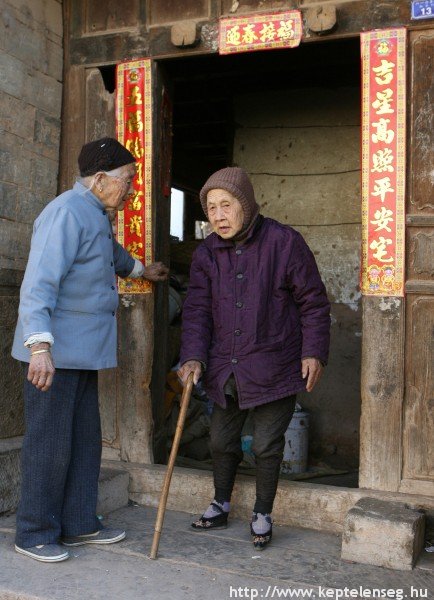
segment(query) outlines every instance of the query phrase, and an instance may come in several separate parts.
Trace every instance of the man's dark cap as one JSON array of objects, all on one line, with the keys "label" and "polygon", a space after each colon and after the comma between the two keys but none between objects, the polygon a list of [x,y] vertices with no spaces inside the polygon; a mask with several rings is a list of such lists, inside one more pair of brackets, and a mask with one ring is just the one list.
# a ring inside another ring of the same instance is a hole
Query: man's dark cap
[{"label": "man's dark cap", "polygon": [[135,158],[123,145],[113,138],[107,137],[92,141],[83,145],[78,158],[78,163],[80,171],[80,175],[83,177],[89,176],[101,171],[109,171],[128,164],[137,162]]}]

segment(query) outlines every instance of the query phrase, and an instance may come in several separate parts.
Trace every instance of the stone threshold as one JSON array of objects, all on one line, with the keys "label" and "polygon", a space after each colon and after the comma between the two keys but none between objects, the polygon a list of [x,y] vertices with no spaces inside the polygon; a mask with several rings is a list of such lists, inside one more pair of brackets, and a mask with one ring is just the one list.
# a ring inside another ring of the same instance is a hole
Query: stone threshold
[{"label": "stone threshold", "polygon": [[[362,498],[373,498],[387,501],[404,503],[407,507],[425,511],[427,518],[427,527],[430,535],[434,528],[434,498],[427,496],[388,492],[366,489],[347,488],[294,481],[280,480],[273,511],[275,524],[300,527],[337,533],[342,533],[347,512]],[[213,481],[211,472],[181,467],[174,467],[166,509],[176,510],[193,514],[201,514],[209,503],[213,495]],[[104,460],[102,465],[123,468],[130,474],[129,498],[139,504],[158,507],[166,469],[165,465],[131,463]],[[231,514],[235,517],[245,519],[250,518],[255,496],[255,478],[243,475],[237,475],[231,506]]]}]

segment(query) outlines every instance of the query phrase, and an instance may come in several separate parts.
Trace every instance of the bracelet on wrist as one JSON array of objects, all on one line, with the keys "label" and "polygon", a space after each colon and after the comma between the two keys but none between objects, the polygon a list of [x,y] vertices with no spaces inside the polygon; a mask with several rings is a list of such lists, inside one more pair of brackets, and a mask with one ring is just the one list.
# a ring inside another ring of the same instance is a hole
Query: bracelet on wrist
[{"label": "bracelet on wrist", "polygon": [[40,349],[42,350],[37,350],[30,353],[31,355],[31,356],[44,353],[50,353],[50,349]]}]

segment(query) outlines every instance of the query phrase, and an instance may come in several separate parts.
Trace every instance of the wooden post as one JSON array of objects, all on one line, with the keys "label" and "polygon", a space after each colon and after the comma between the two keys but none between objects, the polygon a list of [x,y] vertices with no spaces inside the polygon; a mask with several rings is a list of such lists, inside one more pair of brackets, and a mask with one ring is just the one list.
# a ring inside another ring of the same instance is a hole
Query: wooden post
[{"label": "wooden post", "polygon": [[391,491],[398,491],[401,479],[402,431],[402,406],[404,394],[404,299],[397,297],[386,297],[364,296],[363,301],[362,371],[361,378],[362,408],[360,437],[361,441],[360,456],[360,470],[359,487]]}]

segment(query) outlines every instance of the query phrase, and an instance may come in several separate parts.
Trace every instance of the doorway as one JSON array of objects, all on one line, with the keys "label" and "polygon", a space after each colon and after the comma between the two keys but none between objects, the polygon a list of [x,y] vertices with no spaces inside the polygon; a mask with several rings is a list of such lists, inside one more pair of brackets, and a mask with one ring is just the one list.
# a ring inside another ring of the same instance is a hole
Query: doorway
[{"label": "doorway", "polygon": [[[183,193],[182,238],[171,239],[170,260],[178,308],[169,325],[169,365],[175,368],[179,350],[182,299],[185,295],[192,253],[206,233],[207,228],[199,201],[199,190],[211,173],[226,166],[241,166],[250,174],[262,214],[276,219],[300,231],[314,253],[332,305],[332,340],[329,364],[317,389],[311,394],[299,394],[298,402],[309,414],[309,458],[307,478],[311,475],[316,482],[356,487],[359,452],[361,332],[361,298],[358,285],[360,262],[361,220],[360,207],[360,55],[359,38],[303,45],[296,49],[225,56],[191,57],[164,61],[165,70],[173,88],[173,131],[172,186]],[[198,402],[203,401],[202,410],[191,417],[198,436],[194,441],[196,451],[184,448],[184,458],[207,464],[205,445],[206,426],[197,427],[197,418],[205,423],[210,410],[206,397],[198,390]]]}]

